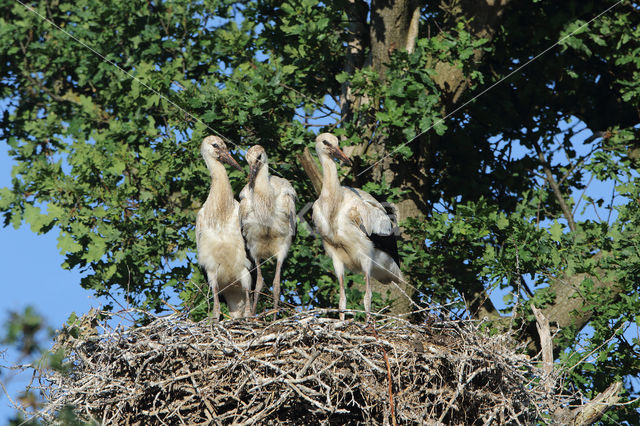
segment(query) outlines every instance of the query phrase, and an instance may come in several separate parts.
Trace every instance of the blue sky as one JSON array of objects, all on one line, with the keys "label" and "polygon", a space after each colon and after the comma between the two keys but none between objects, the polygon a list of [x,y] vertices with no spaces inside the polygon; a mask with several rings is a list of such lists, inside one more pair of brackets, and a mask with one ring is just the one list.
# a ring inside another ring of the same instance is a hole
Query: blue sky
[{"label": "blue sky", "polygon": [[[62,269],[63,258],[58,251],[55,230],[45,235],[38,235],[32,232],[27,225],[16,230],[10,226],[0,229],[0,261],[2,297],[0,299],[0,321],[4,324],[11,310],[21,312],[29,305],[33,305],[45,318],[52,327],[59,328],[73,311],[80,313],[86,312],[93,306],[100,306],[100,301],[91,296],[91,292],[82,289],[79,285],[81,274],[77,271],[70,271]],[[13,352],[7,352],[3,358],[0,354],[0,364],[2,371],[0,378],[13,397],[26,386],[31,374],[18,374],[4,368],[15,363],[17,355]],[[12,162],[8,154],[8,146],[3,141],[0,145],[0,187],[10,186]],[[4,393],[0,391],[0,424],[6,424],[13,411]]]},{"label": "blue sky", "polygon": [[[79,284],[81,276],[78,271],[68,271],[61,268],[63,258],[58,251],[56,238],[58,233],[55,229],[46,235],[36,235],[26,226],[16,230],[12,227],[0,228],[0,267],[3,272],[1,287],[4,296],[0,298],[0,321],[5,322],[9,311],[23,311],[26,306],[32,305],[41,313],[52,327],[59,328],[73,311],[79,314],[87,312],[91,307],[97,307],[106,302],[92,297],[92,293],[81,288]],[[13,398],[29,382],[30,374],[16,374],[3,368],[16,362],[16,353],[8,352],[4,358],[0,354],[0,365],[3,369],[0,378],[7,387]],[[0,188],[10,186],[12,162],[8,154],[8,148],[4,141],[0,141]],[[607,200],[611,193],[611,184],[594,182],[590,188],[589,195],[596,199],[601,197]],[[7,397],[0,391],[0,424],[5,424],[14,411],[9,407]],[[492,299],[498,306],[502,305],[502,294],[497,290],[492,295]],[[590,218],[596,219],[593,209],[587,209],[586,214],[577,216],[579,219]],[[576,145],[581,145],[581,141],[590,135],[588,131],[580,134],[575,140]],[[574,193],[574,199],[579,199],[582,193]],[[483,102],[480,97],[477,102]]]},{"label": "blue sky", "polygon": [[[77,271],[68,271],[61,268],[63,258],[57,247],[57,233],[56,228],[46,235],[38,235],[32,232],[27,225],[16,230],[10,226],[5,228],[0,228],[0,266],[4,282],[2,284],[3,296],[0,300],[0,319],[4,323],[8,317],[8,311],[23,311],[26,306],[31,305],[46,318],[47,322],[54,328],[59,328],[66,320],[71,312],[85,313],[92,307],[97,307],[106,302],[95,298],[90,292],[81,288],[79,284],[81,274]],[[30,374],[19,374],[3,371],[0,378],[7,386],[13,398],[23,389],[30,379]],[[8,154],[8,146],[4,143],[0,143],[0,187],[10,186],[12,161]],[[611,197],[611,183],[595,182],[590,188],[589,193],[592,197]],[[3,392],[0,396],[0,423],[5,423],[14,412]],[[582,141],[592,133],[587,130],[574,137],[575,148],[580,152],[587,149],[582,146]],[[9,351],[0,363],[4,367],[16,362],[17,355]],[[503,293],[496,289],[491,296],[494,303],[501,307]],[[590,218],[595,219],[594,210],[587,209],[584,215],[578,215],[578,219]],[[581,193],[574,193],[574,199],[580,198]]]}]

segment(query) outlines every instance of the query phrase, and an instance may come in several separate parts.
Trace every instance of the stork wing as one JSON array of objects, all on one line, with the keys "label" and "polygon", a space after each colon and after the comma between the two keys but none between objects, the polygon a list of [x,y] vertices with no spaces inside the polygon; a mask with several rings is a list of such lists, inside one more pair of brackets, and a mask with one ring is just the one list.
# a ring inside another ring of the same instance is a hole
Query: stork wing
[{"label": "stork wing", "polygon": [[270,182],[272,186],[278,194],[278,198],[282,208],[287,214],[291,231],[293,235],[295,235],[296,227],[296,211],[295,202],[297,198],[297,194],[295,190],[288,180],[275,176],[270,176]]},{"label": "stork wing", "polygon": [[391,235],[394,231],[394,223],[388,213],[380,202],[368,193],[359,189],[348,187],[344,187],[346,197],[348,197],[348,202],[349,208],[356,210],[359,216],[358,220],[361,222],[357,225],[364,227],[364,232],[368,235],[372,234]]},{"label": "stork wing", "polygon": [[399,264],[399,256],[397,246],[397,238],[395,232],[397,228],[395,221],[395,208],[391,206],[387,209],[378,201],[368,193],[359,189],[348,187],[344,187],[345,191],[345,196],[349,198],[348,204],[351,212],[351,217],[365,234],[367,234],[376,248],[385,252],[394,259],[395,262]]},{"label": "stork wing", "polygon": [[247,198],[248,195],[250,190],[249,186],[248,184],[244,186],[244,187],[239,194],[239,199],[241,200]]},{"label": "stork wing", "polygon": [[202,210],[200,210],[197,215],[196,222],[195,232],[196,234],[196,241],[198,249],[199,249],[200,245],[200,238],[202,230],[202,225],[201,223],[203,219],[202,216]]}]

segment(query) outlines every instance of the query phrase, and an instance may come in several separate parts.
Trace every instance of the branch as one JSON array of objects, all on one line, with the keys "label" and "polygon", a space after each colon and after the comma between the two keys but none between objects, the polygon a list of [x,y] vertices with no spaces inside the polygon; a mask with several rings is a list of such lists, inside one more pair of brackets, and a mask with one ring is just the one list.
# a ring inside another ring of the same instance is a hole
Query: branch
[{"label": "branch", "polygon": [[311,181],[315,191],[318,196],[321,192],[322,186],[322,174],[312,157],[308,148],[309,147],[305,147],[302,154],[299,153],[297,157],[305,172]]},{"label": "branch", "polygon": [[559,186],[554,177],[549,164],[546,159],[537,141],[532,141],[540,162],[543,167],[546,177],[552,189],[556,199],[559,204],[571,231],[575,233],[576,229],[576,225],[572,215],[563,197]]},{"label": "branch", "polygon": [[599,420],[610,407],[618,402],[620,398],[619,394],[622,389],[622,382],[615,382],[598,395],[595,399],[584,405],[575,409],[572,413],[574,417],[572,424],[576,426],[589,425],[594,423]]},{"label": "branch", "polygon": [[544,384],[547,392],[551,392],[553,384],[553,380],[551,379],[551,375],[553,372],[553,343],[550,330],[549,321],[535,305],[531,303],[531,308],[536,320],[536,327],[539,335],[542,355],[543,369],[547,376],[545,377]]},{"label": "branch", "polygon": [[407,32],[407,38],[405,48],[408,53],[413,53],[415,46],[416,40],[418,36],[420,13],[421,12],[420,7],[416,3],[418,2],[413,2],[412,6],[413,10],[411,20]]},{"label": "branch", "polygon": [[[395,407],[393,395],[393,384],[390,365],[386,350],[381,343],[380,346],[386,366],[387,370],[388,391],[392,425],[397,426],[397,423],[395,411]],[[372,333],[378,342],[379,341],[377,333],[375,327],[375,322],[371,324]]]},{"label": "branch", "polygon": [[[598,267],[592,273],[578,273],[570,276],[564,275],[556,278],[550,283],[549,292],[555,295],[554,303],[547,306],[541,310],[544,316],[554,323],[554,328],[562,328],[574,327],[576,331],[582,330],[591,320],[594,314],[594,308],[584,308],[590,305],[580,286],[585,279],[590,278],[593,285],[590,292],[599,292],[606,289],[613,302],[619,299],[625,288],[615,281],[598,278],[606,276],[605,271]],[[530,348],[534,351],[535,338],[531,335],[533,331],[528,331]],[[566,346],[559,341],[555,341],[555,352],[563,350]],[[592,261],[597,261],[607,253],[601,252],[591,257]]]},{"label": "branch", "polygon": [[[503,13],[507,5],[512,0],[457,0],[448,2],[443,1],[440,5],[442,12],[442,20],[445,27],[454,28],[458,22],[469,21],[469,28],[465,28],[472,34],[473,39],[484,39],[491,41],[500,26]],[[440,61],[435,64],[434,69],[436,73],[434,80],[447,99],[447,110],[451,111],[460,100],[462,96],[469,88],[470,81],[456,65],[446,61]],[[486,51],[481,48],[475,48],[473,58],[475,63],[480,63]]]}]

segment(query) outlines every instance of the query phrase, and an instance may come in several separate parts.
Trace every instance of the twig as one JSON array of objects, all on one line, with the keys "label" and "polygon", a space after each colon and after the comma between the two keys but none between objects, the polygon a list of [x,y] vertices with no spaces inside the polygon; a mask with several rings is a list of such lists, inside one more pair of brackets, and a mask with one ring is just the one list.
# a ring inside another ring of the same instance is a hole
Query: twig
[{"label": "twig", "polygon": [[572,232],[576,232],[576,224],[563,196],[559,186],[554,177],[549,164],[542,151],[538,143],[534,138],[533,145],[536,151],[540,162],[545,172],[546,178],[552,189],[558,203]]},{"label": "twig", "polygon": [[[105,321],[104,332],[87,341],[71,340],[66,348],[73,374],[63,374],[52,370],[41,371],[40,389],[48,404],[35,414],[46,423],[54,421],[56,412],[68,405],[73,405],[79,419],[99,419],[106,424],[184,424],[327,423],[338,414],[344,422],[381,423],[390,417],[389,424],[409,424],[440,421],[455,424],[490,418],[509,424],[531,424],[542,420],[544,415],[568,404],[573,395],[551,396],[541,385],[544,374],[532,361],[514,351],[511,337],[503,335],[490,336],[481,331],[483,324],[477,321],[444,319],[423,327],[394,316],[372,313],[377,325],[372,329],[351,321],[341,321],[323,316],[337,310],[320,309],[306,312],[297,312],[272,322],[228,320],[216,325],[207,320],[197,323],[190,322],[183,313],[160,316],[147,315],[153,320],[145,326],[112,329]],[[449,318],[451,313],[432,310],[434,316]],[[133,309],[123,314],[143,314]]]},{"label": "twig", "polygon": [[[395,406],[393,396],[393,384],[390,365],[388,358],[387,353],[383,345],[380,345],[387,369],[388,391],[390,408],[391,414],[391,418],[393,426],[397,426],[397,423],[395,413]],[[371,328],[373,336],[378,340],[378,337],[375,326],[375,322],[371,322]]]}]

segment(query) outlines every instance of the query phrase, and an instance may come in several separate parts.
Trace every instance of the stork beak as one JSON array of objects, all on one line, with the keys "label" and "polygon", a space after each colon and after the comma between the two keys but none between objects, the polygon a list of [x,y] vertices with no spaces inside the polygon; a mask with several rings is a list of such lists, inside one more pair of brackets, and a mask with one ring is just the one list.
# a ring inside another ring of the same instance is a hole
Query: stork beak
[{"label": "stork beak", "polygon": [[231,155],[228,151],[219,159],[228,164],[241,171],[243,171],[243,170],[233,157]]},{"label": "stork beak", "polygon": [[250,188],[253,188],[255,184],[255,179],[259,170],[262,165],[262,163],[258,160],[253,163],[250,167],[249,181],[248,183]]},{"label": "stork beak", "polygon": [[338,159],[350,166],[353,165],[351,161],[343,151],[338,147],[332,147],[332,154],[334,158],[334,159]]}]

